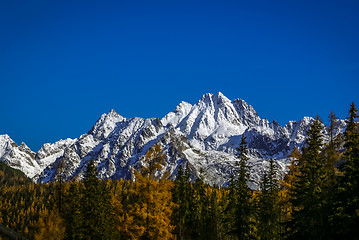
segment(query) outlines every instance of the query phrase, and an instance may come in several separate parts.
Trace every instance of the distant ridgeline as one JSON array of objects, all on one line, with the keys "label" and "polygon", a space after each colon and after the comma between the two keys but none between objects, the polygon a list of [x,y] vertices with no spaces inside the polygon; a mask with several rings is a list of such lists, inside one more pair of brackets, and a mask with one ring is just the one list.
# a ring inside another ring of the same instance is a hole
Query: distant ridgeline
[{"label": "distant ridgeline", "polygon": [[[179,168],[188,164],[192,179],[202,178],[205,183],[223,186],[228,185],[231,177],[238,169],[237,151],[242,135],[246,136],[251,178],[250,186],[253,190],[258,188],[262,172],[269,167],[269,160],[273,158],[278,169],[278,174],[283,177],[288,170],[290,159],[289,155],[294,148],[301,149],[307,136],[307,131],[314,118],[306,117],[297,121],[290,121],[284,126],[279,125],[276,121],[270,122],[266,119],[260,118],[252,106],[240,99],[230,100],[221,93],[215,94],[206,94],[195,104],[181,102],[176,108],[161,119],[157,118],[125,118],[114,110],[102,115],[88,132],[75,139],[67,139],[45,144],[36,154],[24,143],[18,146],[8,135],[0,135],[0,160],[17,169],[22,171],[35,182],[47,183],[56,180],[61,172],[63,179],[83,178],[88,164],[91,159],[95,159],[95,164],[99,171],[98,177],[105,179],[132,179],[134,175],[134,170],[138,170],[144,155],[154,144],[159,144],[163,150],[165,166],[158,174],[162,176],[167,175],[171,180],[175,179]],[[346,124],[344,120],[338,120],[338,125],[335,129],[334,135],[339,135],[344,131]],[[325,129],[325,141],[329,140],[327,128]]]},{"label": "distant ridgeline", "polygon": [[[247,138],[244,134],[241,136],[236,159],[237,166],[230,177],[229,184],[224,187],[207,185],[200,176],[194,179],[192,167],[189,162],[178,166],[175,180],[169,180],[171,172],[165,170],[167,165],[165,152],[160,142],[149,148],[133,171],[134,175],[132,179],[98,179],[100,169],[92,158],[84,167],[85,171],[83,178],[65,179],[65,166],[59,163],[57,178],[49,183],[37,183],[31,182],[17,171],[2,165],[0,173],[2,181],[6,185],[0,185],[0,235],[15,239],[19,235],[30,239],[41,240],[94,239],[115,240],[119,239],[142,240],[159,239],[163,240],[178,239],[209,240],[226,239],[230,240],[247,239],[295,240],[300,239],[336,240],[340,239],[357,240],[359,235],[359,123],[357,108],[352,103],[343,136],[336,133],[340,123],[334,114],[330,114],[330,124],[326,129],[318,117],[312,121],[308,128],[302,149],[294,148],[290,155],[289,170],[282,180],[278,176],[278,167],[274,159],[270,159],[258,182],[259,188],[255,190],[249,188],[251,166]],[[6,180],[7,176],[11,181]]]}]

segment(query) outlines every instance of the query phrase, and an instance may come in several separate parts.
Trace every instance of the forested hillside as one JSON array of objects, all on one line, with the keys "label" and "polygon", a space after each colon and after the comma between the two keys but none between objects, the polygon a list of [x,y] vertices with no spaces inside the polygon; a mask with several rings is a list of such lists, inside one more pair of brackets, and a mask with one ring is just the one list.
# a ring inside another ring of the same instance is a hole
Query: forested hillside
[{"label": "forested hillside", "polygon": [[166,174],[157,174],[162,169],[164,160],[163,149],[158,145],[154,145],[147,151],[142,166],[135,172],[133,180],[102,180],[97,177],[98,173],[93,160],[89,163],[83,180],[64,181],[60,172],[55,182],[44,184],[35,184],[19,173],[0,164],[0,224],[30,239],[195,239],[359,239],[359,135],[358,112],[353,102],[350,108],[346,129],[343,136],[334,134],[339,122],[333,113],[329,116],[330,124],[326,130],[331,138],[324,144],[324,126],[318,117],[311,123],[303,149],[294,149],[290,156],[292,160],[290,170],[284,179],[280,179],[274,161],[270,159],[268,168],[263,172],[259,190],[251,190],[248,186],[250,179],[248,160],[248,148],[245,136],[243,136],[237,149],[237,172],[231,176],[230,184],[226,187],[218,187],[205,184],[201,178],[191,179],[190,166],[180,167],[175,181],[168,180]]},{"label": "forested hillside", "polygon": [[30,179],[22,172],[20,170],[14,169],[10,167],[4,163],[0,161],[0,186],[20,185],[32,182],[31,179]]}]

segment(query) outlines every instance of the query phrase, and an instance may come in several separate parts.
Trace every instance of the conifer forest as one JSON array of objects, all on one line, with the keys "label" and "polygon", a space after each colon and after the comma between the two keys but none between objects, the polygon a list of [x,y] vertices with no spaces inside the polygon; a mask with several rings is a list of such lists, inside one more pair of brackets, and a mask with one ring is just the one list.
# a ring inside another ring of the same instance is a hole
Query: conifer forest
[{"label": "conifer forest", "polygon": [[[88,164],[86,173],[83,180],[74,179],[64,182],[60,173],[57,181],[45,184],[36,184],[20,172],[0,162],[0,240],[4,239],[91,240],[123,239],[127,240],[166,239],[188,240],[193,239],[224,240],[235,239],[239,240],[256,239],[270,240],[289,239],[316,240],[329,239],[359,239],[359,121],[357,107],[352,103],[346,120],[347,126],[343,134],[334,136],[339,121],[333,112],[329,116],[329,125],[325,126],[318,116],[311,125],[303,148],[293,150],[290,156],[291,162],[288,173],[283,178],[279,178],[274,160],[270,161],[269,167],[262,175],[258,190],[252,190],[247,186],[250,181],[246,138],[242,136],[241,142],[237,149],[238,171],[232,175],[229,185],[223,186],[209,186],[201,178],[193,179],[185,166],[178,168],[176,180],[167,180],[168,176],[158,178],[157,171],[162,168],[163,156],[161,147],[155,144],[145,155],[145,164],[134,173],[134,179],[104,180],[97,178],[97,170],[93,160]],[[323,134],[325,127],[330,139],[324,143]]]}]

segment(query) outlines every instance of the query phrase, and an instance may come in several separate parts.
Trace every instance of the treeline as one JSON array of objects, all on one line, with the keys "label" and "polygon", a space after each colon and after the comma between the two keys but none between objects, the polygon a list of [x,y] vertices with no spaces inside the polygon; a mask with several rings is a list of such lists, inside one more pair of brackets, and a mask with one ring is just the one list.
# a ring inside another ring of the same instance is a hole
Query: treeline
[{"label": "treeline", "polygon": [[[220,239],[359,239],[359,136],[358,111],[352,103],[347,120],[347,127],[343,135],[336,135],[340,123],[333,113],[329,116],[330,124],[325,128],[318,116],[310,127],[303,149],[294,149],[291,155],[292,161],[287,175],[280,181],[274,160],[270,160],[268,169],[263,173],[259,190],[253,191],[247,186],[250,181],[246,139],[243,135],[238,151],[237,171],[232,175],[229,185],[221,188],[207,185],[199,178],[192,182],[188,166],[179,167],[177,178],[173,181],[158,177],[157,173],[163,166],[163,154],[159,145],[153,146],[146,154],[144,164],[135,174],[135,180],[101,180],[96,177],[96,168],[92,160],[89,164],[83,181],[62,182],[61,175],[57,182],[46,184],[28,183],[22,180],[19,185],[13,182],[1,185],[0,194],[0,223],[30,239]],[[0,170],[0,182],[5,182],[6,172]],[[329,138],[324,141],[324,130]]]}]

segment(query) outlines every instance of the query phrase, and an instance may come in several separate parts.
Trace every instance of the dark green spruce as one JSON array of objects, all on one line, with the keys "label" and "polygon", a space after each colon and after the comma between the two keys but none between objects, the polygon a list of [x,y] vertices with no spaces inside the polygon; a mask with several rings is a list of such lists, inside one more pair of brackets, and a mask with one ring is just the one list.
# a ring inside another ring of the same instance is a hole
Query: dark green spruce
[{"label": "dark green spruce", "polygon": [[305,140],[305,144],[302,150],[302,155],[299,161],[299,174],[294,183],[294,187],[291,192],[291,201],[293,208],[292,219],[289,224],[290,229],[289,236],[290,239],[326,239],[326,235],[328,230],[328,192],[330,181],[330,173],[328,172],[326,159],[322,153],[323,145],[323,135],[324,127],[318,116],[312,123],[309,130],[307,132],[307,139]]},{"label": "dark green spruce", "polygon": [[347,125],[344,135],[344,162],[340,168],[341,171],[338,177],[338,183],[334,200],[335,200],[331,216],[333,231],[332,230],[333,239],[346,239],[355,240],[359,239],[359,134],[358,111],[354,103],[352,103],[349,111],[349,115],[346,121]]},{"label": "dark green spruce", "polygon": [[238,166],[237,177],[232,176],[229,188],[230,188],[229,201],[226,213],[230,216],[227,217],[228,235],[237,239],[252,239],[256,238],[256,212],[255,207],[251,200],[252,196],[252,190],[248,186],[250,179],[247,151],[248,151],[247,145],[246,138],[243,133],[241,140],[239,148],[237,148],[238,152]]},{"label": "dark green spruce", "polygon": [[260,186],[261,192],[259,199],[258,207],[259,212],[258,217],[259,219],[258,234],[261,240],[276,240],[280,239],[281,227],[280,217],[281,215],[281,211],[279,203],[279,183],[277,175],[277,169],[273,159],[270,159],[270,163],[268,171],[265,171],[261,180]]}]

